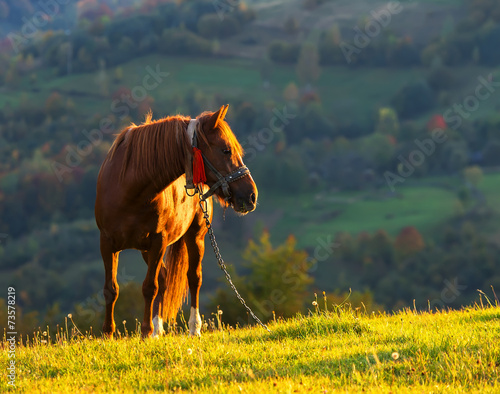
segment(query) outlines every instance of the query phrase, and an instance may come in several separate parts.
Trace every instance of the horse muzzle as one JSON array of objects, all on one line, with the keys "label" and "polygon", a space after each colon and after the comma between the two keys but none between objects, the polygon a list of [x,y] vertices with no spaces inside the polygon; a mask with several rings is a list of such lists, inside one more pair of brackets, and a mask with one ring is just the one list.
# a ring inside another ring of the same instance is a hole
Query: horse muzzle
[{"label": "horse muzzle", "polygon": [[244,215],[250,212],[254,211],[257,205],[257,195],[255,192],[251,192],[249,196],[243,197],[238,197],[234,198],[235,202],[232,204],[235,211],[236,212]]}]

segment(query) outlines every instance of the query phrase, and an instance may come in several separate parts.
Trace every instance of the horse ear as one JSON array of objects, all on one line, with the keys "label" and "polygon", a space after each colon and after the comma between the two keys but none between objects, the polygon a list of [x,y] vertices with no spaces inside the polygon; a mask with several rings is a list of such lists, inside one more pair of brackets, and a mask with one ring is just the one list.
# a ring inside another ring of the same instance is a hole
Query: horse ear
[{"label": "horse ear", "polygon": [[224,120],[228,110],[229,106],[229,104],[226,104],[223,111],[220,116],[220,120]]},{"label": "horse ear", "polygon": [[211,116],[208,122],[209,129],[213,129],[217,128],[219,122],[223,120],[224,120],[226,114],[229,106],[227,103],[227,105],[223,106],[216,112]]}]

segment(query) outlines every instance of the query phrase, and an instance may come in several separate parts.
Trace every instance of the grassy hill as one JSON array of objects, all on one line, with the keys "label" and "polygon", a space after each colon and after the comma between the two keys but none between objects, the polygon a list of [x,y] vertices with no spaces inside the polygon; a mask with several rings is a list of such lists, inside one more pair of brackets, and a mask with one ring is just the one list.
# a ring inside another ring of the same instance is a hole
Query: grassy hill
[{"label": "grassy hill", "polygon": [[[418,313],[408,310],[394,314],[367,315],[347,308],[338,308],[326,313],[320,300],[321,312],[312,305],[310,315],[270,324],[271,334],[260,328],[205,330],[201,338],[191,338],[184,334],[169,334],[161,339],[142,341],[136,333],[127,333],[120,339],[111,341],[87,336],[69,339],[65,328],[56,339],[49,339],[40,331],[30,341],[30,346],[18,344],[16,351],[17,389],[26,392],[142,392],[187,390],[193,392],[330,392],[338,390],[352,392],[499,392],[500,348],[498,338],[500,331],[500,308],[478,305],[458,311],[445,311],[434,313]],[[7,352],[1,352],[0,359],[3,366],[7,365]],[[8,391],[6,379],[2,379],[0,390]]]},{"label": "grassy hill", "polygon": [[[38,72],[38,81],[32,86],[29,76],[22,77],[15,89],[5,89],[5,94],[0,96],[0,105],[17,105],[28,97],[34,101],[44,102],[52,91],[58,91],[73,101],[79,114],[105,116],[111,113],[112,93],[124,86],[132,87],[142,86],[146,65],[155,68],[158,64],[161,71],[169,73],[159,87],[147,92],[154,100],[155,116],[164,116],[178,112],[185,112],[185,108],[171,108],[171,100],[184,94],[189,87],[206,95],[217,94],[226,98],[229,102],[240,99],[251,102],[266,102],[272,105],[283,100],[283,91],[290,82],[297,82],[295,66],[274,64],[268,74],[270,85],[265,88],[259,71],[260,63],[254,59],[228,58],[184,58],[156,54],[136,58],[119,66],[124,78],[119,82],[113,79],[117,68],[108,68],[102,73],[105,83],[93,73],[84,73],[57,77],[50,68]],[[352,69],[338,66],[324,66],[315,87],[327,112],[339,119],[357,119],[369,123],[380,107],[389,105],[396,92],[408,83],[427,78],[428,70],[422,67],[403,69],[373,68]],[[465,97],[473,93],[477,85],[477,76],[488,76],[492,70],[483,66],[455,67],[453,72],[457,81],[469,81],[456,84],[448,99],[449,105],[443,105],[421,116],[422,122],[427,121],[433,113],[443,113],[455,103],[461,103]],[[471,113],[470,120],[490,116],[500,101],[496,95],[481,104],[478,110]],[[229,118],[234,115],[229,110]]]}]

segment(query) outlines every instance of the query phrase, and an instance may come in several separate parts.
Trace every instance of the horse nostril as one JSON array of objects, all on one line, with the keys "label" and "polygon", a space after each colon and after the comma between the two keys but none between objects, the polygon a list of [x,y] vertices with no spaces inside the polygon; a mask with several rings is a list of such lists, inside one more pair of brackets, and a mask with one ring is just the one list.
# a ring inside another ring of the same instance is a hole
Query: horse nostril
[{"label": "horse nostril", "polygon": [[252,193],[250,197],[250,202],[253,204],[255,204],[256,200],[256,196],[255,193]]}]

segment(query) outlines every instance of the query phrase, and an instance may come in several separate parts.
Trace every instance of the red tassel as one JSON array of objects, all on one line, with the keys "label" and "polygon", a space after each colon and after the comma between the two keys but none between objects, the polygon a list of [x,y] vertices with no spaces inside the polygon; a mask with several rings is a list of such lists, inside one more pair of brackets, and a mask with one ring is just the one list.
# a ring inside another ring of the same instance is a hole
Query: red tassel
[{"label": "red tassel", "polygon": [[194,147],[193,148],[193,183],[196,185],[200,183],[206,183],[206,177],[203,158],[201,152],[198,148]]}]

